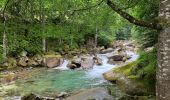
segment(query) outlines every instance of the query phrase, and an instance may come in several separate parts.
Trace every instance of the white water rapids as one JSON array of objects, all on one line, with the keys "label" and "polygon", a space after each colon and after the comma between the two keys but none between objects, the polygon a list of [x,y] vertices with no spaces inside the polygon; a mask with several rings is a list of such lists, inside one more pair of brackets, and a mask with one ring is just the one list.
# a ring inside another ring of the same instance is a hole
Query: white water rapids
[{"label": "white water rapids", "polygon": [[[108,56],[116,52],[110,52],[112,53],[101,54],[97,54],[97,58],[98,57],[103,60],[102,61],[103,64],[101,65],[95,65],[94,64],[93,69],[90,69],[86,71],[86,77],[97,78],[101,78],[101,81],[105,82],[105,80],[104,80],[102,75],[103,73],[108,71],[118,66],[116,65],[112,65],[107,63],[108,61]],[[126,51],[126,54],[131,57],[130,59],[125,62],[126,63],[131,62],[137,60],[138,56],[138,55],[133,52],[129,51]],[[67,66],[67,65],[69,62],[68,60],[64,60],[64,63],[59,67],[54,68],[54,69],[63,70],[70,70]]]}]

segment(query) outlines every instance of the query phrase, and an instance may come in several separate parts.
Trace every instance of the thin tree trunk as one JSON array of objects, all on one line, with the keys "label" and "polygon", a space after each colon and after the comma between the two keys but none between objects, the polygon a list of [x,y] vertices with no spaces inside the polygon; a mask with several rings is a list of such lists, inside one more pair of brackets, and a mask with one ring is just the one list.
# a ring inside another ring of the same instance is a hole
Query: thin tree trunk
[{"label": "thin tree trunk", "polygon": [[7,6],[10,1],[11,0],[7,0],[7,1],[3,10],[3,19],[4,25],[3,23],[4,27],[3,38],[3,58],[6,58],[7,56],[7,41],[6,28],[6,20],[5,13]]},{"label": "thin tree trunk", "polygon": [[44,9],[43,11],[44,7],[43,0],[40,0],[40,13],[41,11],[40,15],[41,25],[42,34],[43,34],[42,44],[43,48],[42,46],[42,50],[45,54],[46,50],[46,38],[44,36],[44,32],[45,22]]},{"label": "thin tree trunk", "polygon": [[46,39],[44,37],[42,40],[43,46],[43,50],[42,48],[43,52],[46,52]]},{"label": "thin tree trunk", "polygon": [[7,42],[6,29],[6,18],[4,18],[4,25],[3,23],[4,27],[3,38],[3,58],[5,59],[7,56]]},{"label": "thin tree trunk", "polygon": [[97,48],[97,44],[98,40],[97,41],[98,35],[98,30],[96,26],[96,30],[95,39],[95,47],[94,45],[95,49]]}]

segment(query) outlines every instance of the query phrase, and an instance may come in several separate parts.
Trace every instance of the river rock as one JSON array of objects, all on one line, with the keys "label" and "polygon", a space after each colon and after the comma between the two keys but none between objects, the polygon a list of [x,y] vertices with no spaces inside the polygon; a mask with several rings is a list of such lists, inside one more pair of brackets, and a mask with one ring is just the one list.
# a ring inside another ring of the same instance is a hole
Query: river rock
[{"label": "river rock", "polygon": [[[106,80],[113,82],[115,82],[121,90],[122,91],[127,94],[130,95],[146,95],[150,90],[151,89],[147,88],[146,84],[144,84],[140,81],[139,80],[139,79],[134,77],[132,78],[131,78],[127,76],[125,76],[129,74],[125,72],[128,72],[124,70],[126,70],[128,69],[126,69],[124,68],[128,68],[129,71],[129,69],[133,66],[135,65],[132,65],[136,63],[129,63],[129,64],[122,66],[119,67],[119,71],[114,70],[110,70],[110,71],[104,73],[103,75]],[[128,66],[132,66],[130,67]]]},{"label": "river rock", "polygon": [[81,64],[81,57],[77,56],[74,56],[72,60],[72,62],[74,62],[76,64]]},{"label": "river rock", "polygon": [[81,63],[82,68],[84,69],[88,69],[93,68],[94,64],[94,63],[93,59],[89,58],[82,58]]},{"label": "river rock", "polygon": [[43,57],[42,56],[37,54],[38,55],[33,56],[33,58],[32,59],[40,65],[42,65],[43,61]]},{"label": "river rock", "polygon": [[119,77],[121,78],[117,78],[116,83],[122,91],[130,95],[147,95],[149,90],[145,85],[141,83],[137,80],[131,79],[124,77]]},{"label": "river rock", "polygon": [[28,64],[29,58],[26,56],[22,57],[20,57],[18,63],[18,65],[24,67],[28,66]]},{"label": "river rock", "polygon": [[28,53],[26,51],[22,51],[20,55],[22,57],[26,57]]},{"label": "river rock", "polygon": [[110,81],[115,82],[119,77],[120,79],[121,75],[120,73],[116,73],[111,70],[110,71],[106,71],[108,72],[103,73],[104,79]]},{"label": "river rock", "polygon": [[64,98],[69,95],[68,94],[67,92],[66,92],[62,92],[56,96],[59,98]]},{"label": "river rock", "polygon": [[81,64],[79,63],[72,62],[68,64],[67,67],[71,69],[74,69],[82,67],[81,66]]},{"label": "river rock", "polygon": [[17,67],[17,60],[15,58],[9,57],[7,61],[8,63],[8,68],[13,68]]},{"label": "river rock", "polygon": [[109,48],[107,49],[101,50],[100,53],[103,54],[113,52],[115,50],[113,48]]},{"label": "river rock", "polygon": [[102,59],[101,59],[98,57],[93,57],[93,59],[96,65],[102,65],[103,64]]},{"label": "river rock", "polygon": [[28,66],[34,66],[32,67],[37,66],[39,65],[39,63],[32,59],[29,59],[28,62]]},{"label": "river rock", "polygon": [[21,100],[55,100],[55,98],[47,97],[40,96],[32,93],[28,95],[22,97]]},{"label": "river rock", "polygon": [[57,67],[63,63],[63,59],[62,58],[50,57],[48,58],[46,58],[46,64],[48,68],[52,68]]},{"label": "river rock", "polygon": [[124,60],[124,56],[122,55],[115,55],[110,57],[109,58],[109,59],[113,59],[113,61],[123,61]]},{"label": "river rock", "polygon": [[112,96],[110,95],[109,94],[107,89],[100,87],[96,87],[98,88],[94,88],[85,90],[84,91],[77,94],[71,96],[65,99],[68,100],[113,100]]},{"label": "river rock", "polygon": [[71,69],[80,68],[81,66],[81,58],[77,56],[74,56],[72,60],[67,66],[67,67]]}]

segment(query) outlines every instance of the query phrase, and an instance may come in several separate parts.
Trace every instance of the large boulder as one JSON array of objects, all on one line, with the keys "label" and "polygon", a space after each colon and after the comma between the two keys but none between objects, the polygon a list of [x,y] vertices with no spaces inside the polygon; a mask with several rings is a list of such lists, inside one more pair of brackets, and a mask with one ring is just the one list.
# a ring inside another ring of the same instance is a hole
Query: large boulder
[{"label": "large boulder", "polygon": [[106,80],[113,82],[115,82],[121,90],[129,95],[144,95],[148,93],[148,89],[150,92],[150,89],[145,85],[147,84],[144,84],[140,81],[139,80],[138,76],[131,75],[131,71],[134,66],[136,66],[136,62],[133,62],[120,66],[119,67],[104,73],[103,75]]},{"label": "large boulder", "polygon": [[52,68],[60,66],[63,62],[63,59],[62,58],[52,57],[48,57],[50,58],[46,58],[46,64],[48,68]]},{"label": "large boulder", "polygon": [[104,79],[110,81],[114,82],[123,75],[120,74],[120,73],[113,72],[111,69],[110,71],[108,71],[104,73],[103,74]]},{"label": "large boulder", "polygon": [[69,67],[71,69],[79,68],[82,67],[84,69],[89,69],[93,67],[94,66],[94,62],[93,58],[88,55],[84,55],[77,57],[78,56],[73,57],[72,61],[70,61],[72,62],[68,64],[67,67]]},{"label": "large boulder", "polygon": [[77,56],[74,56],[72,60],[67,66],[67,67],[71,69],[80,68],[81,66],[81,58]]},{"label": "large boulder", "polygon": [[93,68],[94,64],[94,62],[92,58],[82,58],[81,63],[82,68],[84,69],[88,69]]}]

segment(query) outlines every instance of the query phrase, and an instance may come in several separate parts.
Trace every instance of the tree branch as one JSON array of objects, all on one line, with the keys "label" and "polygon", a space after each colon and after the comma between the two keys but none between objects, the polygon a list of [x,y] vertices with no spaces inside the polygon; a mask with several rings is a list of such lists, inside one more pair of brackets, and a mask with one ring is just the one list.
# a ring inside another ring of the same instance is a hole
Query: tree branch
[{"label": "tree branch", "polygon": [[150,28],[158,30],[161,30],[162,28],[163,27],[159,24],[154,22],[148,22],[141,20],[139,20],[135,18],[129,14],[125,12],[114,4],[111,0],[107,0],[107,5],[111,7],[112,9],[113,10],[119,14],[119,15],[127,20],[131,23],[139,26]]}]

